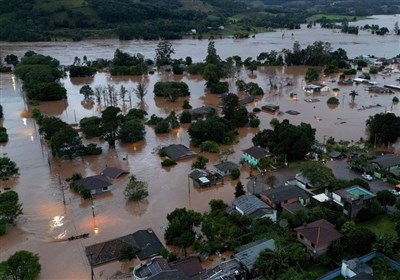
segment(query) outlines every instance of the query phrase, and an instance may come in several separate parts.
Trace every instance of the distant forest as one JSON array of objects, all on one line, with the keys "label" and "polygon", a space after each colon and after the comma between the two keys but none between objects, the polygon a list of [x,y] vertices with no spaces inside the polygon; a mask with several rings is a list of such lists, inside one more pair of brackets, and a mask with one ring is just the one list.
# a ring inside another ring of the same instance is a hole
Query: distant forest
[{"label": "distant forest", "polygon": [[400,0],[341,0],[337,1],[327,0],[310,0],[306,1],[292,0],[145,0],[14,0],[0,0],[0,40],[17,41],[81,40],[91,38],[117,37],[122,40],[139,39],[149,40],[168,39],[179,39],[185,36],[192,36],[200,39],[204,36],[217,35],[237,35],[254,33],[276,28],[299,28],[301,23],[306,22],[308,17],[321,13],[338,15],[357,16],[366,16],[374,14],[391,14],[400,13]]}]

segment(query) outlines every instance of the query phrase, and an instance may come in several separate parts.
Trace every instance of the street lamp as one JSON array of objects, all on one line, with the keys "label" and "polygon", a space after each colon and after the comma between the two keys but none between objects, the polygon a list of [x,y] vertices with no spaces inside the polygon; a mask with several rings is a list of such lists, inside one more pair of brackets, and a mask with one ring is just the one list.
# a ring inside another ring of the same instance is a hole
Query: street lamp
[{"label": "street lamp", "polygon": [[94,234],[97,235],[99,231],[99,230],[96,224],[95,214],[94,207],[94,203],[93,198],[91,199],[92,205],[91,204],[92,213],[94,228]]}]

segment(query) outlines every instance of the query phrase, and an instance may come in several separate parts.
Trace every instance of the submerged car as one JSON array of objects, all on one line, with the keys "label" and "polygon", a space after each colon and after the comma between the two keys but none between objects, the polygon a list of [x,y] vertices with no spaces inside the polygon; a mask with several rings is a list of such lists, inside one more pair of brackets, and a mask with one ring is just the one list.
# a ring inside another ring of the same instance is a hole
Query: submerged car
[{"label": "submerged car", "polygon": [[368,181],[372,181],[373,179],[374,178],[370,175],[366,173],[364,173],[360,176],[363,176],[361,177]]}]

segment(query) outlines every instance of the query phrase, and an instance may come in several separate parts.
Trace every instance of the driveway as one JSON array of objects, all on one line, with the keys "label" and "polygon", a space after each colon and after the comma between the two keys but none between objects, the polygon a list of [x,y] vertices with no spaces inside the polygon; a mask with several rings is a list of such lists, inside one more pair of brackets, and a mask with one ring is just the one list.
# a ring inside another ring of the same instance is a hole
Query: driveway
[{"label": "driveway", "polygon": [[[358,178],[362,179],[360,172],[355,171],[348,168],[347,164],[346,159],[341,160],[337,160],[329,161],[326,164],[327,167],[331,168],[335,177],[339,179],[352,180],[350,179]],[[247,192],[252,193],[259,194],[264,190],[270,188],[266,183],[266,176],[259,174],[249,179],[247,186]],[[274,172],[273,175],[275,176],[276,180],[273,186],[276,187],[283,185],[287,180],[292,180],[299,171],[298,169],[283,168]],[[375,179],[369,182],[368,182],[372,192],[375,193],[381,190],[388,189],[394,189],[393,185]]]},{"label": "driveway", "polygon": [[[334,174],[336,178],[350,180],[356,178],[361,178],[362,180],[361,174],[363,173],[355,171],[348,168],[347,163],[345,159],[342,160],[338,160],[328,161],[326,164],[326,166],[332,169]],[[375,179],[369,182],[368,181],[371,191],[375,193],[378,191],[386,189],[390,190],[395,188],[391,184],[377,180]]]}]

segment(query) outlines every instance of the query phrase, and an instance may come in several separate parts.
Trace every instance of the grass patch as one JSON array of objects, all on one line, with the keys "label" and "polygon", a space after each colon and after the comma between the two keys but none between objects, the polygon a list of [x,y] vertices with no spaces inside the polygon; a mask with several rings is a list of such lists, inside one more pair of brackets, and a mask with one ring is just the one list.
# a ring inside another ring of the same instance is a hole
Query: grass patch
[{"label": "grass patch", "polygon": [[323,275],[331,270],[330,268],[321,264],[314,264],[309,267],[307,267],[307,271],[314,273],[316,275]]},{"label": "grass patch", "polygon": [[369,229],[378,235],[385,234],[383,233],[390,234],[396,236],[397,236],[395,228],[395,222],[391,221],[387,213],[382,215],[378,216],[368,221],[360,223],[357,223],[357,226],[361,227],[365,227]]},{"label": "grass patch", "polygon": [[330,14],[316,14],[307,19],[310,21],[315,21],[320,19],[324,17],[329,20],[341,22],[340,21],[346,20],[351,21],[355,21],[363,19],[367,18],[366,17],[354,16],[338,15]]}]

